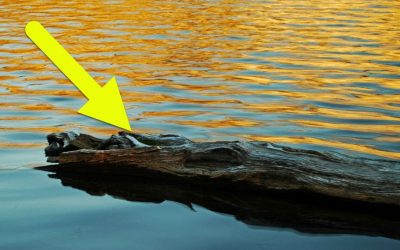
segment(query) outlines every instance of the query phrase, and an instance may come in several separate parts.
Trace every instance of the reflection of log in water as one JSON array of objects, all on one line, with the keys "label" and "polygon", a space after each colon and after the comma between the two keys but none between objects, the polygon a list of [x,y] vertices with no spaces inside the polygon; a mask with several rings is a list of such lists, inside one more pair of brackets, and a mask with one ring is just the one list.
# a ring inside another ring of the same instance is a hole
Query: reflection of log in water
[{"label": "reflection of log in water", "polygon": [[398,212],[398,207],[383,205],[376,205],[345,201],[338,199],[327,199],[323,197],[306,195],[299,193],[295,194],[279,193],[264,193],[222,189],[217,187],[212,188],[204,186],[192,185],[188,183],[156,179],[151,178],[151,173],[141,172],[136,172],[134,176],[117,178],[106,175],[74,173],[60,171],[59,167],[47,166],[39,169],[56,172],[48,176],[61,180],[63,185],[83,190],[92,195],[108,195],[121,199],[133,201],[161,203],[166,200],[178,202],[186,205],[191,208],[193,203],[213,211],[233,215],[238,220],[250,225],[294,229],[300,232],[311,233],[338,234],[358,234],[376,236],[381,236],[400,239],[400,216]]},{"label": "reflection of log in water", "polygon": [[[290,148],[262,142],[193,142],[183,137],[172,135],[151,136],[125,133],[103,140],[84,134],[63,133],[49,135],[48,140],[50,145],[45,150],[51,161],[59,164],[40,168],[57,173],[53,177],[61,179],[64,184],[88,191],[93,194],[107,194],[129,200],[160,202],[164,200],[171,200],[186,204],[195,203],[214,211],[232,214],[238,219],[248,224],[284,227],[289,227],[305,232],[334,233],[349,233],[386,236],[400,239],[400,217],[398,213],[400,206],[400,162],[349,157],[345,155]],[[124,181],[121,177],[130,178]]]}]

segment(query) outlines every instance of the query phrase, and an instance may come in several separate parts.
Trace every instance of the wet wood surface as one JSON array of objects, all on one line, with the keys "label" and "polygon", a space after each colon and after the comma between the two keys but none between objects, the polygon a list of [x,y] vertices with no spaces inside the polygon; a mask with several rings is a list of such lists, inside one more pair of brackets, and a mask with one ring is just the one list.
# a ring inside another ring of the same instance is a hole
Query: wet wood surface
[{"label": "wet wood surface", "polygon": [[87,135],[70,132],[66,133],[52,134],[48,136],[49,146],[46,151],[50,161],[59,163],[52,167],[64,172],[91,173],[118,176],[133,176],[139,171],[150,171],[153,177],[167,178],[190,183],[211,186],[216,186],[241,190],[272,191],[290,193],[298,192],[348,200],[368,203],[374,203],[400,206],[400,162],[387,160],[375,160],[364,158],[355,158],[341,154],[298,149],[276,145],[271,143],[252,141],[247,142],[239,141],[193,142],[186,138],[175,135],[149,135],[121,133],[104,140]]}]

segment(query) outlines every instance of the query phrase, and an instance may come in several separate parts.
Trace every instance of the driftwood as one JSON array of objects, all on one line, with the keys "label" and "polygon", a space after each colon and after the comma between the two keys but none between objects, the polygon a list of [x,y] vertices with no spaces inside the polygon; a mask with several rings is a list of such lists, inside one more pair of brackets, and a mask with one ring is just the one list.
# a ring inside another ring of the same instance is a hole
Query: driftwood
[{"label": "driftwood", "polygon": [[214,211],[234,215],[236,219],[249,225],[288,228],[307,233],[360,234],[400,239],[400,162],[396,161],[355,158],[340,154],[290,148],[269,143],[253,141],[249,142],[232,141],[226,142],[192,142],[186,138],[174,135],[146,135],[126,133],[122,132],[105,140],[88,135],[69,132],[48,135],[49,145],[45,151],[49,161],[57,164],[42,167],[38,169],[54,172],[50,177],[60,179],[64,185],[80,189],[94,195],[107,195],[131,201],[162,202],[168,200],[179,202],[191,208],[193,203]]},{"label": "driftwood", "polygon": [[122,132],[105,140],[82,134],[78,135],[72,132],[53,134],[48,136],[49,146],[45,149],[50,161],[59,163],[53,167],[61,171],[104,174],[109,175],[135,175],[139,171],[151,171],[154,177],[168,178],[198,184],[243,190],[269,191],[312,194],[335,198],[340,198],[368,203],[376,203],[400,206],[400,162],[387,160],[375,160],[364,158],[355,158],[336,153],[329,153],[298,149],[280,146],[270,143],[253,141],[249,142],[235,141],[205,142],[193,142],[183,137],[172,135],[145,135]]},{"label": "driftwood", "polygon": [[342,200],[306,194],[271,193],[226,189],[213,186],[197,185],[190,183],[177,182],[166,179],[154,179],[154,173],[136,172],[134,176],[119,176],[82,173],[61,171],[57,165],[50,165],[39,169],[54,172],[49,177],[61,180],[63,185],[79,189],[96,196],[109,195],[116,198],[130,201],[160,203],[167,201],[178,202],[193,210],[197,210],[192,204],[198,205],[216,212],[232,215],[239,221],[251,226],[262,227],[290,228],[303,233],[324,234],[353,234],[386,237],[400,239],[400,215],[396,206],[385,206],[360,203],[355,203]]}]

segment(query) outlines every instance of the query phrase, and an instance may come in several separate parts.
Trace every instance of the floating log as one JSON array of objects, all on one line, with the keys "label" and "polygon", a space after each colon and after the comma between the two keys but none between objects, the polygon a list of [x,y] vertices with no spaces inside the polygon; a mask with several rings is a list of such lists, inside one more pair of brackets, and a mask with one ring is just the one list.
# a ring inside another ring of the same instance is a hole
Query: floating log
[{"label": "floating log", "polygon": [[385,205],[400,206],[400,161],[357,158],[331,152],[321,152],[281,146],[271,143],[255,141],[237,141],[193,142],[186,138],[175,135],[146,135],[122,132],[105,140],[84,134],[79,135],[71,132],[48,135],[49,146],[45,150],[49,161],[59,163],[51,168],[59,171],[68,172],[100,174],[111,176],[135,176],[139,172],[150,171],[153,178],[167,178],[190,183],[209,186],[217,186],[228,189],[310,194],[314,194],[326,197],[343,199],[351,201],[363,202],[367,205],[374,203]]}]

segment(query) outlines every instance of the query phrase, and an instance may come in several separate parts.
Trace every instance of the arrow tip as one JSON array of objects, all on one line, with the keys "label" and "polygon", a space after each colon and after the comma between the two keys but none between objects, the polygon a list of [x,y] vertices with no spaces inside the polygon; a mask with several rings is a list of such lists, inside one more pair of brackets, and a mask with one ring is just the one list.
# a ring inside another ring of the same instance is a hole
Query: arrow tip
[{"label": "arrow tip", "polygon": [[45,28],[37,21],[30,21],[25,27],[25,32],[28,37],[32,39],[33,35],[39,33]]},{"label": "arrow tip", "polygon": [[131,131],[131,129],[124,105],[121,97],[115,77],[107,82],[107,84],[100,88],[98,92],[92,95],[92,96],[88,101],[78,112],[82,114],[101,121],[108,123],[126,130]]}]

